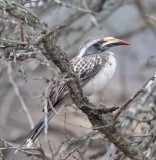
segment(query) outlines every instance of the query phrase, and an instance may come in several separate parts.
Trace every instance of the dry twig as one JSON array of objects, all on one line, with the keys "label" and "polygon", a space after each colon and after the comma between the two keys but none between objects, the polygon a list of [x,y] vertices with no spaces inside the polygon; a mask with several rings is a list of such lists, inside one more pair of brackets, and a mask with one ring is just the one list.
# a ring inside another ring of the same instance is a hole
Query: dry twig
[{"label": "dry twig", "polygon": [[[102,118],[101,115],[99,115],[93,110],[85,106],[89,106],[90,104],[85,101],[82,94],[81,87],[80,87],[78,79],[72,70],[72,68],[69,63],[66,56],[65,55],[62,51],[55,43],[55,39],[53,36],[49,36],[43,41],[43,45],[46,52],[44,53],[43,53],[46,58],[51,61],[52,61],[59,67],[63,74],[66,73],[68,79],[70,79],[70,80],[66,82],[66,83],[69,88],[71,97],[73,101],[88,117],[93,126],[103,126],[105,123]],[[122,134],[115,126],[110,123],[108,123],[108,124],[98,130],[108,138],[111,143],[115,143],[113,144],[118,148],[127,156],[132,159],[145,160],[149,159],[148,158],[144,156],[142,152],[138,147],[132,146],[130,141],[125,138]],[[50,29],[48,28],[46,24],[39,20],[37,16],[34,16],[34,14],[26,9],[22,6],[14,2],[12,3],[6,3],[6,1],[0,0],[0,9],[4,9],[11,15],[21,20],[30,26],[36,28],[44,34],[48,33]]]},{"label": "dry twig", "polygon": [[29,122],[30,124],[31,130],[34,126],[34,124],[31,116],[29,110],[28,112],[28,108],[25,103],[22,97],[16,84],[14,80],[13,79],[12,74],[12,70],[11,63],[8,63],[8,74],[9,80],[13,87],[16,95],[18,98],[21,104],[21,106],[26,114]]}]

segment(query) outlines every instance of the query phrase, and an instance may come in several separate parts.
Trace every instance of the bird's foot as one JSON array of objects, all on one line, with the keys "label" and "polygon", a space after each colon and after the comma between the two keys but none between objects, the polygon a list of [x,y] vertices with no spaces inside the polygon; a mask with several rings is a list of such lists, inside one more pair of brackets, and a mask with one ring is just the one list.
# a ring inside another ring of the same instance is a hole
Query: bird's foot
[{"label": "bird's foot", "polygon": [[85,102],[88,103],[89,103],[89,98],[88,97],[84,97]]},{"label": "bird's foot", "polygon": [[114,107],[108,108],[102,104],[101,104],[97,107],[99,108],[95,108],[98,110],[102,113],[104,114],[111,113],[117,110],[118,109],[120,108],[118,107]]}]

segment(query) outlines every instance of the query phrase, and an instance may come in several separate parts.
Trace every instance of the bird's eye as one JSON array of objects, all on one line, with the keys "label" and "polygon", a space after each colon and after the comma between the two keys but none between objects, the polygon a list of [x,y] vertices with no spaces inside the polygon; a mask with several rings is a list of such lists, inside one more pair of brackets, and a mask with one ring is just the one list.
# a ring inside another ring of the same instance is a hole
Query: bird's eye
[{"label": "bird's eye", "polygon": [[95,47],[99,47],[100,45],[100,43],[98,43],[94,44]]}]

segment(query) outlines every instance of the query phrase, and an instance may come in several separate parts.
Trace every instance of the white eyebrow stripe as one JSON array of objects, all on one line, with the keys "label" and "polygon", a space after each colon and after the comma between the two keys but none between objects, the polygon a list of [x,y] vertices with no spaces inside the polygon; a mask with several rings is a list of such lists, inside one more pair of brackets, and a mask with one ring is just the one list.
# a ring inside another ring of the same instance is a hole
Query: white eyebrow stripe
[{"label": "white eyebrow stripe", "polygon": [[100,40],[102,40],[98,38],[94,38],[92,39],[91,39],[85,42],[80,46],[77,57],[80,58],[84,56],[87,49],[94,44]]}]

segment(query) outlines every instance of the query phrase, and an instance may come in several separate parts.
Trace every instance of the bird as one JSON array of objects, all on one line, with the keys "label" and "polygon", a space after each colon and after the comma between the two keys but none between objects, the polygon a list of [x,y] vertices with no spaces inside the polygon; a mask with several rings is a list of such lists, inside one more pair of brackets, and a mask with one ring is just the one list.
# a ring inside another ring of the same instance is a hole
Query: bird
[{"label": "bird", "polygon": [[[98,92],[104,88],[107,82],[111,79],[115,72],[116,68],[117,65],[116,60],[114,53],[110,52],[109,49],[116,46],[125,45],[130,45],[130,43],[126,41],[122,40],[112,37],[92,37],[85,41],[79,48],[77,56],[74,57],[70,62],[72,66],[74,71],[79,79],[79,82],[82,89],[83,94],[86,98]],[[52,89],[49,95],[50,100],[55,110],[59,110],[62,105],[66,106],[68,105],[72,105],[73,103],[71,97],[70,99],[69,89],[66,84],[65,82],[60,84],[59,84],[53,88]],[[26,144],[28,145],[26,146],[31,146],[32,144],[43,130],[45,126],[45,116],[43,116],[35,126],[29,133],[22,142],[21,145]],[[47,115],[48,123],[51,119],[55,114],[54,110],[50,107],[48,107],[48,111]]]}]

